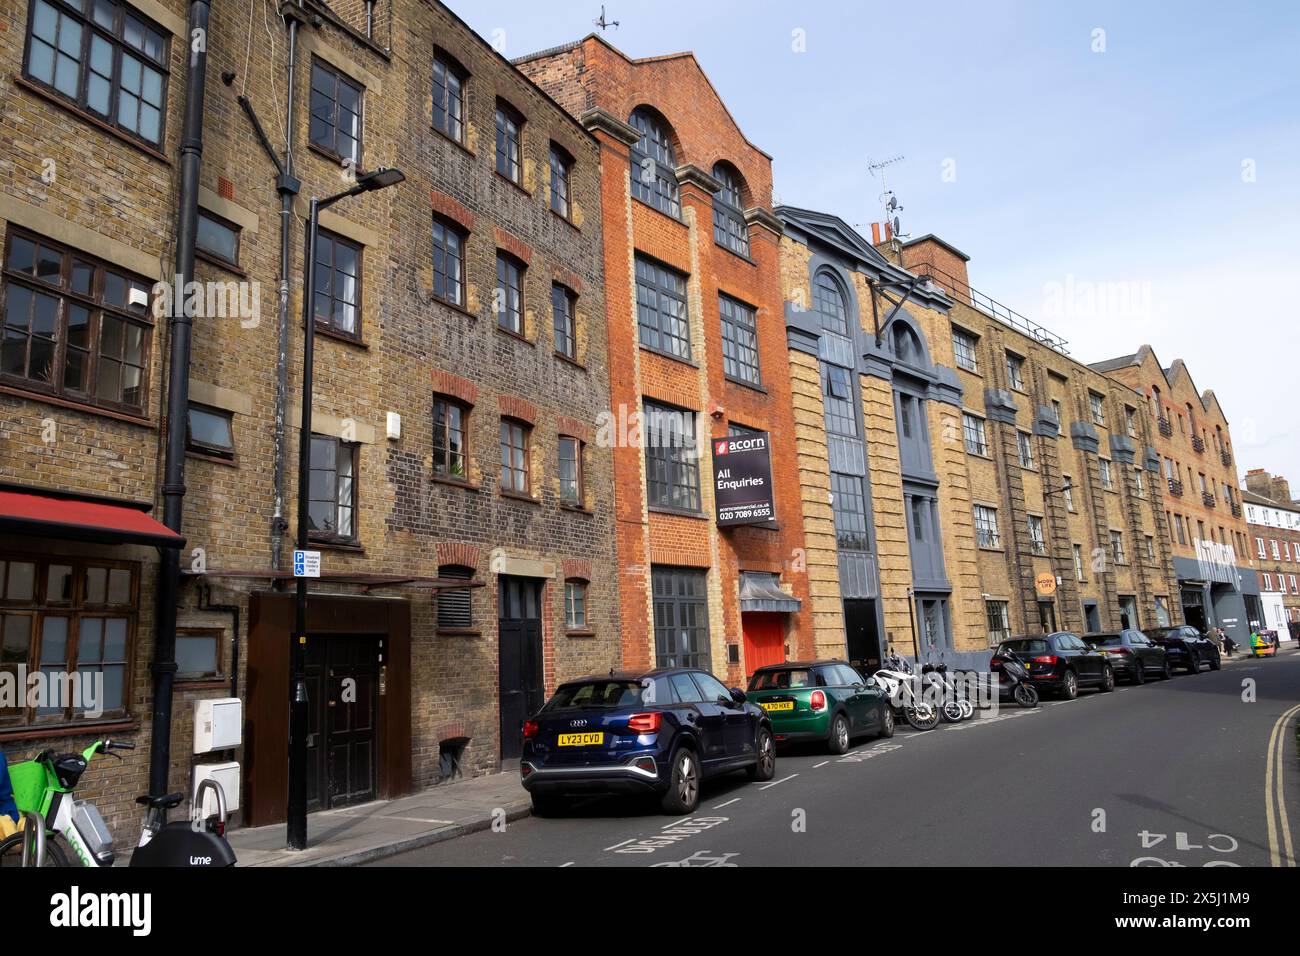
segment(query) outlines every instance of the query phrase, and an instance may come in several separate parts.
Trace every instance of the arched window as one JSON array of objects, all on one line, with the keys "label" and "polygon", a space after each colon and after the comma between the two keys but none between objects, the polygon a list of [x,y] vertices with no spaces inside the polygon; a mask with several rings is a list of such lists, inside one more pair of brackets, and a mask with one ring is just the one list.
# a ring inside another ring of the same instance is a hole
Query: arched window
[{"label": "arched window", "polygon": [[713,197],[713,215],[715,243],[745,257],[749,257],[749,241],[748,228],[744,218],[741,180],[738,172],[728,163],[720,162],[713,168],[713,175],[723,186]]},{"label": "arched window", "polygon": [[629,123],[641,133],[641,139],[631,150],[631,190],[634,197],[675,218],[681,217],[676,174],[677,161],[667,124],[649,108],[639,106],[631,115]]},{"label": "arched window", "polygon": [[912,365],[917,365],[921,363],[921,350],[915,334],[911,328],[901,323],[896,323],[892,331],[892,347],[896,358],[901,362]]},{"label": "arched window", "polygon": [[823,269],[816,274],[813,285],[813,307],[820,317],[823,329],[844,336],[849,336],[848,311],[844,294],[841,285],[829,270]]}]

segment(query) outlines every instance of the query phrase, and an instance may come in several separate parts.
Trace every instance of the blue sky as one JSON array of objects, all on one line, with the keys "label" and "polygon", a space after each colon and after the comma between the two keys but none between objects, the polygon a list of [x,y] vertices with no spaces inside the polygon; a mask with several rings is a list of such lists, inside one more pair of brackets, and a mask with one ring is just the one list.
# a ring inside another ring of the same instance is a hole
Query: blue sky
[{"label": "blue sky", "polygon": [[[1253,466],[1288,475],[1300,490],[1300,321],[1293,290],[1300,246],[1300,3],[1022,2],[833,3],[822,0],[606,0],[609,41],[633,57],[692,49],[749,138],[773,156],[777,200],[837,214],[869,234],[868,222],[879,219],[881,183],[867,171],[868,160],[905,156],[886,172],[900,202],[905,234],[935,233],[969,254],[971,285],[1066,337],[1074,357],[1093,362],[1151,343],[1166,364],[1181,356],[1201,389],[1214,389],[1231,422],[1240,476]],[[451,1],[459,16],[514,57],[591,33],[600,2]],[[804,52],[793,49],[796,29],[807,39]]]}]

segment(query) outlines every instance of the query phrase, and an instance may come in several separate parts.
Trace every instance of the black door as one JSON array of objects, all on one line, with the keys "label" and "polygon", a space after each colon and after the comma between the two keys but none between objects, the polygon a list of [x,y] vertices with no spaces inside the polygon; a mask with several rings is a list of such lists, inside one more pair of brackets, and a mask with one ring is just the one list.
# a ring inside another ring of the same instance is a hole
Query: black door
[{"label": "black door", "polygon": [[328,809],[375,800],[377,793],[377,691],[382,638],[360,636],[332,636],[309,639],[307,658],[307,677],[309,708],[308,765],[308,810]]},{"label": "black door", "polygon": [[499,582],[499,678],[501,755],[502,761],[518,759],[522,751],[521,727],[524,720],[539,709],[544,702],[541,606],[541,581],[536,579],[501,576]]},{"label": "black door", "polygon": [[844,607],[846,634],[846,648],[849,661],[860,671],[866,674],[871,674],[880,669],[882,657],[874,601],[868,600],[845,600]]},{"label": "black door", "polygon": [[1040,628],[1042,633],[1047,634],[1054,633],[1057,629],[1056,614],[1054,603],[1049,601],[1039,601],[1037,605],[1040,622]]}]

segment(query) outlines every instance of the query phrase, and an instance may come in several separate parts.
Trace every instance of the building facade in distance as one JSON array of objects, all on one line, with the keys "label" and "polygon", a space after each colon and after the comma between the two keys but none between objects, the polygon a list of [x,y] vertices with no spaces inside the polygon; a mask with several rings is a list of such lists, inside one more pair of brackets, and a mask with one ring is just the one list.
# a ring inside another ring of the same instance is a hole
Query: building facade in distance
[{"label": "building facade in distance", "polygon": [[1150,345],[1144,345],[1135,353],[1098,363],[1092,367],[1140,395],[1155,426],[1154,445],[1165,486],[1166,523],[1183,617],[1187,623],[1204,630],[1216,626],[1224,628],[1240,645],[1249,637],[1251,622],[1262,618],[1253,552],[1247,548],[1248,529],[1241,502],[1228,423],[1212,391],[1199,392],[1182,360],[1175,360],[1168,368],[1162,367]]},{"label": "building facade in distance", "polygon": [[[790,393],[778,273],[779,222],[771,212],[771,158],[747,140],[691,53],[631,60],[594,34],[580,41],[520,59],[517,66],[594,132],[601,144],[602,199],[617,525],[623,664],[630,668],[669,664],[702,666],[738,685],[758,666],[812,653]],[[719,453],[754,440],[770,445],[771,519],[732,524],[721,521],[712,471],[723,472]]]},{"label": "building facade in distance", "polygon": [[1275,476],[1263,469],[1251,469],[1246,473],[1242,499],[1248,526],[1248,546],[1254,555],[1259,576],[1263,619],[1261,626],[1275,629],[1284,638],[1300,635],[1300,507],[1292,497],[1287,479]]}]

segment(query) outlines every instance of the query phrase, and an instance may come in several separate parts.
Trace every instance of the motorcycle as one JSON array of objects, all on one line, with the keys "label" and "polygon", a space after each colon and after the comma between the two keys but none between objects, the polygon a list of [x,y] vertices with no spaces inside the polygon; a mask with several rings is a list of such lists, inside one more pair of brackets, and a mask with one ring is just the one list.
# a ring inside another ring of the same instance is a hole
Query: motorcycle
[{"label": "motorcycle", "polygon": [[1039,702],[1039,694],[1037,688],[1033,683],[1024,662],[1008,647],[1000,652],[1001,665],[999,669],[1005,681],[1003,687],[1009,690],[1012,697],[1020,707],[1028,709],[1036,707]]},{"label": "motorcycle", "polygon": [[913,687],[913,672],[910,663],[891,652],[882,662],[883,666],[872,675],[883,687],[896,711],[910,726],[919,731],[931,730],[939,723],[940,715],[938,708],[917,697]]},{"label": "motorcycle", "polygon": [[[32,760],[9,768],[19,811],[35,813],[45,820],[45,866],[80,865],[93,868],[112,867],[117,857],[110,830],[96,807],[90,802],[71,796],[94,757],[105,754],[123,760],[115,751],[135,749],[132,743],[104,740],[96,742],[81,753],[56,754],[45,750]],[[237,858],[225,837],[226,811],[225,797],[216,781],[203,781],[196,804],[202,808],[207,789],[214,790],[218,812],[214,818],[167,823],[167,811],[182,804],[184,793],[138,797],[136,802],[147,807],[140,838],[128,866],[189,867],[233,867]],[[22,832],[0,841],[0,867],[22,865]]]},{"label": "motorcycle", "polygon": [[947,665],[942,660],[937,664],[928,662],[922,666],[922,673],[927,683],[933,688],[936,695],[942,701],[941,712],[945,720],[953,723],[972,718],[975,710],[974,704],[958,690],[957,686],[948,675]]}]

